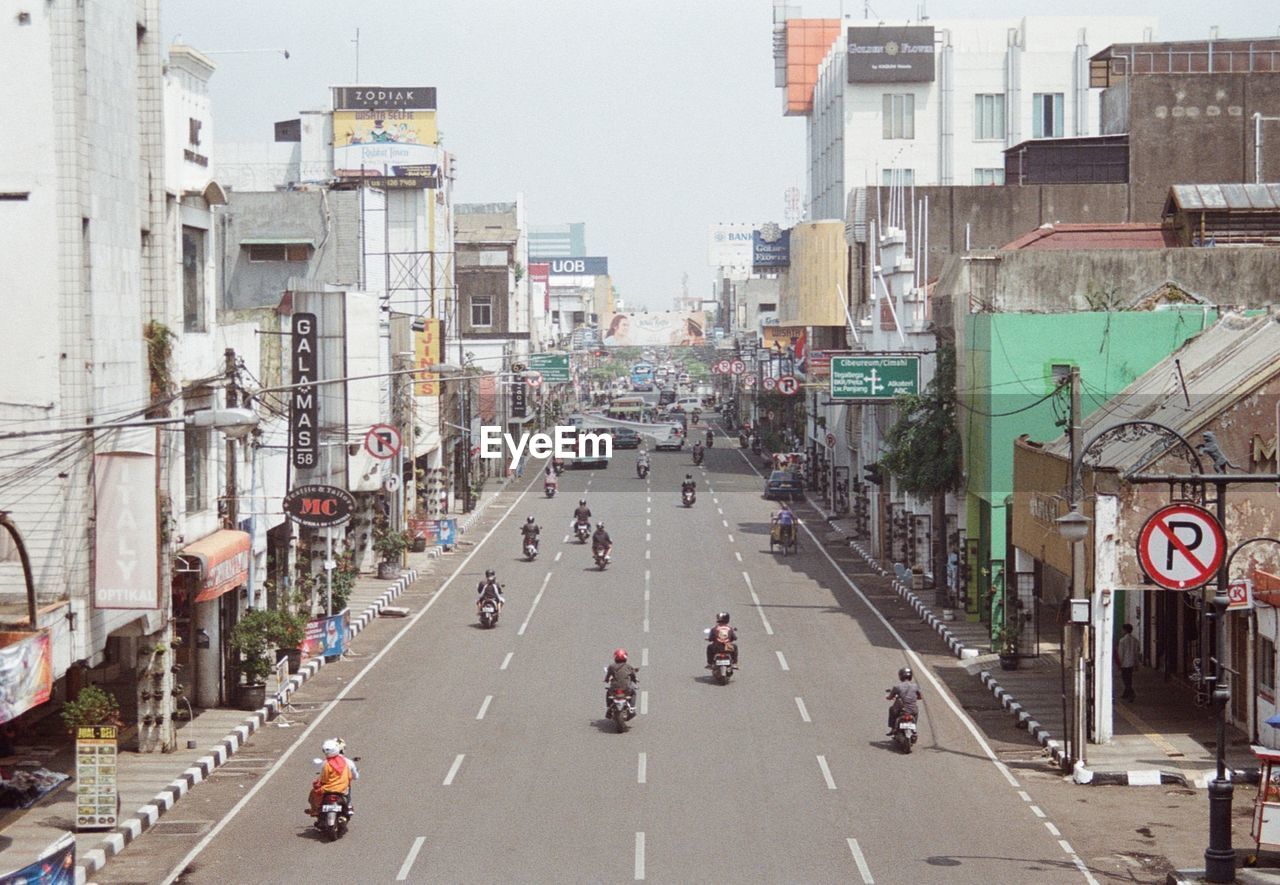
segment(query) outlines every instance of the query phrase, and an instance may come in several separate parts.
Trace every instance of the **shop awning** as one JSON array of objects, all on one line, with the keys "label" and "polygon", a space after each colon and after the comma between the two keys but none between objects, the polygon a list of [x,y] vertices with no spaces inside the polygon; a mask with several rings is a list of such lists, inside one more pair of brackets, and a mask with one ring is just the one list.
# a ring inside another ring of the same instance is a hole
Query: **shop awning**
[{"label": "shop awning", "polygon": [[244,531],[224,530],[218,531],[183,548],[178,554],[178,573],[198,574],[199,590],[194,601],[203,602],[216,598],[227,591],[247,582],[251,551],[250,535]]}]

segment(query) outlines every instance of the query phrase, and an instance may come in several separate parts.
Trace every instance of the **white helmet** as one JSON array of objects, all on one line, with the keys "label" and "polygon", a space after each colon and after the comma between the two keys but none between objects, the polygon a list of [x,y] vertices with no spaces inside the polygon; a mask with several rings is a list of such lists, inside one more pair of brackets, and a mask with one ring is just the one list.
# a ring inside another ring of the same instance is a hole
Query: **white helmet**
[{"label": "white helmet", "polygon": [[326,758],[330,758],[336,756],[340,753],[340,747],[339,742],[335,739],[327,739],[322,745],[322,752]]}]

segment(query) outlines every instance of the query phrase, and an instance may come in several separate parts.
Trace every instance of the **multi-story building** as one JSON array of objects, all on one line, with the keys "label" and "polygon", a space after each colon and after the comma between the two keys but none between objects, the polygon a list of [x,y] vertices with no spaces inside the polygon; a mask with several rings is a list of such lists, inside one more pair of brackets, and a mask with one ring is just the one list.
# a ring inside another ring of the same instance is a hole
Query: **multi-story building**
[{"label": "multi-story building", "polygon": [[528,234],[530,260],[537,261],[553,258],[561,258],[573,256],[586,255],[585,222],[574,222],[561,224],[531,225]]}]

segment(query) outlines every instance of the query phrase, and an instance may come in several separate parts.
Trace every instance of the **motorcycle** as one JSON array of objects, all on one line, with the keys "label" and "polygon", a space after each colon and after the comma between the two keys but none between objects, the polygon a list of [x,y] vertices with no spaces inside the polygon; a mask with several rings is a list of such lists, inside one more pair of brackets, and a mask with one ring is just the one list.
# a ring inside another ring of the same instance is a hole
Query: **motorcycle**
[{"label": "motorcycle", "polygon": [[480,623],[483,628],[488,629],[494,627],[498,620],[499,614],[497,602],[487,598],[481,605],[480,610]]},{"label": "motorcycle", "polygon": [[606,548],[597,548],[593,553],[595,563],[600,571],[604,570],[611,559],[605,549]]},{"label": "motorcycle", "polygon": [[893,739],[900,751],[906,754],[910,754],[918,736],[918,724],[914,715],[905,711],[900,713],[894,724],[893,733]]},{"label": "motorcycle", "polygon": [[[732,655],[729,650],[725,649],[714,653],[712,660],[713,675],[717,683],[721,685],[726,685],[732,676],[735,668],[733,662]],[[705,637],[710,638],[710,627],[703,631]]]},{"label": "motorcycle", "polygon": [[692,424],[697,425],[700,420],[700,413],[696,411],[691,413],[690,418]]},{"label": "motorcycle", "polygon": [[523,551],[527,560],[531,562],[535,560],[538,552],[538,541],[534,538],[526,538],[523,543]]},{"label": "motorcycle", "polygon": [[552,460],[552,465],[554,472],[557,476],[563,474],[565,467],[564,463],[562,459],[557,458]]},{"label": "motorcycle", "polygon": [[617,733],[622,733],[627,730],[629,721],[635,717],[636,711],[628,692],[624,687],[610,688],[609,695],[609,707],[608,716],[614,722]]},{"label": "motorcycle", "polygon": [[[347,831],[352,814],[350,807],[350,794],[327,792],[322,795],[319,811],[315,819],[315,826],[330,842],[335,841]],[[324,765],[324,760],[317,758],[312,761],[318,765]]]},{"label": "motorcycle", "polygon": [[708,448],[713,447],[714,441],[714,437],[713,432],[709,429],[706,435],[706,447]]},{"label": "motorcycle", "polygon": [[750,442],[748,437],[745,432],[739,434],[739,440],[740,448],[744,449],[748,447]]},{"label": "motorcycle", "polygon": [[704,451],[701,449],[693,449],[692,456],[693,462],[695,466],[700,466],[702,463],[704,455]]},{"label": "motorcycle", "polygon": [[557,492],[557,485],[555,484],[549,483],[544,485],[544,493],[547,498],[554,498]]},{"label": "motorcycle", "polygon": [[682,502],[684,507],[691,507],[695,503],[696,497],[696,492],[691,489],[686,489],[682,491]]},{"label": "motorcycle", "polygon": [[580,522],[575,524],[574,532],[578,541],[585,544],[590,534],[590,526],[589,522]]},{"label": "motorcycle", "polygon": [[649,471],[649,466],[645,463],[638,463],[636,467],[637,476],[643,479],[647,478]]}]

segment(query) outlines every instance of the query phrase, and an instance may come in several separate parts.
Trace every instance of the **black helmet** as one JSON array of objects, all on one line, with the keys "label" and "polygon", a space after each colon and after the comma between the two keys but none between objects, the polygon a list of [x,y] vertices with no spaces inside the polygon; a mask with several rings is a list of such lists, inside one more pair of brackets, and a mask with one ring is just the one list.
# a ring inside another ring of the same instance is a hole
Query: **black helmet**
[{"label": "black helmet", "polygon": [[599,523],[598,521],[597,526],[596,525],[597,530],[604,530],[604,524],[601,520]]},{"label": "black helmet", "polygon": [[585,498],[583,498],[579,500],[579,504],[585,506],[586,502]]},{"label": "black helmet", "polygon": [[899,681],[907,681],[912,679],[913,673],[912,669],[908,666],[901,668],[898,672]]},{"label": "black helmet", "polygon": [[495,571],[491,569],[487,569],[484,576],[488,579],[493,579],[495,576]]},{"label": "black helmet", "polygon": [[730,621],[730,614],[727,612],[720,612],[717,616],[716,620],[718,624],[728,624]]},{"label": "black helmet", "polygon": [[526,520],[527,524],[532,524],[535,522],[535,518],[533,515],[529,515]]},{"label": "black helmet", "polygon": [[685,479],[687,480],[691,480],[692,478],[691,474],[687,473]]}]

